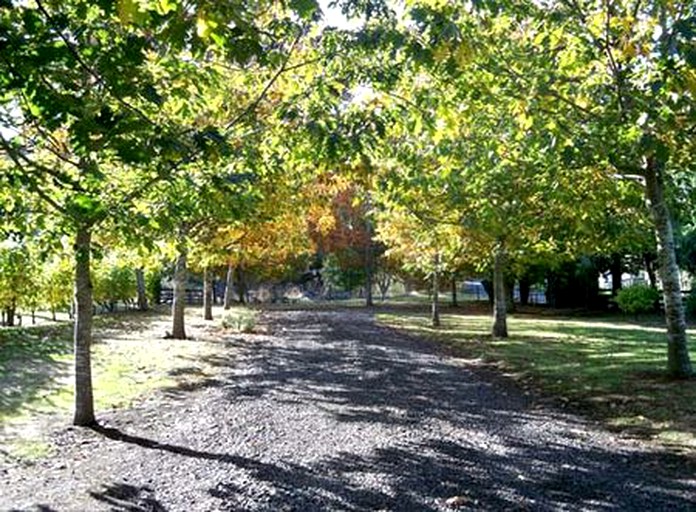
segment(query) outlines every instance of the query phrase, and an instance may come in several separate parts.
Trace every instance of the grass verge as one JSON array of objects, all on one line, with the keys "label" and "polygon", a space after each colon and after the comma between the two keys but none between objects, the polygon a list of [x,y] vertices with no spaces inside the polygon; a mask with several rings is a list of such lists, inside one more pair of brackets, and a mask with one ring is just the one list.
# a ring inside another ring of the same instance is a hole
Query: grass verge
[{"label": "grass verge", "polygon": [[[441,328],[435,329],[430,326],[428,316],[424,313],[390,311],[376,315],[382,324],[432,338],[456,351],[457,355],[493,364],[525,385],[536,389],[546,396],[554,398],[561,404],[600,420],[611,428],[639,437],[653,439],[675,450],[696,453],[696,381],[671,381],[664,376],[666,361],[666,338],[663,328],[630,321],[583,318],[568,319],[513,317],[509,319],[509,339],[493,340],[489,333],[491,317],[478,315],[443,314]],[[696,343],[691,341],[691,351],[696,354]],[[690,332],[692,340],[696,332]]]},{"label": "grass verge", "polygon": [[[189,330],[194,335],[193,339],[182,340],[162,339],[170,325],[166,315],[129,313],[95,318],[95,340],[92,348],[95,406],[98,416],[100,411],[128,406],[136,400],[147,396],[156,389],[175,388],[208,378],[215,371],[207,362],[216,349],[217,333],[214,327],[192,316],[187,318]],[[56,425],[69,424],[73,400],[72,325],[65,323],[24,328],[0,329],[0,435],[4,456],[14,460],[30,461],[44,456],[52,451],[47,435]]]}]

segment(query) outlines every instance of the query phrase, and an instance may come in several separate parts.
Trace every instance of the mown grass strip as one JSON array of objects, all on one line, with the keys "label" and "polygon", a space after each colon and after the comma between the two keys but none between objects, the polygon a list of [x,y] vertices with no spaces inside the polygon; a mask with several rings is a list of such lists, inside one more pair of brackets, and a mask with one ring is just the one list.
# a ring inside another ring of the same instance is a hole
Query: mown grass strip
[{"label": "mown grass strip", "polygon": [[[696,381],[669,381],[664,375],[666,352],[666,337],[663,329],[654,325],[607,318],[556,319],[552,318],[512,317],[509,321],[510,339],[493,340],[489,333],[491,318],[479,315],[444,314],[441,329],[431,328],[427,314],[393,311],[376,315],[383,324],[435,339],[452,348],[461,356],[494,364],[524,384],[536,388],[546,395],[604,422],[609,426],[634,435],[650,438],[677,449],[696,452]],[[696,353],[696,343],[692,342],[692,353]],[[696,333],[690,332],[692,341]]]}]

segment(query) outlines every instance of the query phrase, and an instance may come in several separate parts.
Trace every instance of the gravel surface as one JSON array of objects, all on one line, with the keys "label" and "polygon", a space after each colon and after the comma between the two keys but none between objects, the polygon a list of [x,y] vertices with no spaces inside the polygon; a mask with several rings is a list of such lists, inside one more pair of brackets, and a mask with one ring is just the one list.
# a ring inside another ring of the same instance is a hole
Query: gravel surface
[{"label": "gravel surface", "polygon": [[103,426],[95,430],[64,429],[53,434],[59,453],[30,467],[0,467],[0,509],[54,511],[227,511],[398,510],[696,510],[696,477],[685,460],[634,441],[623,440],[579,418],[537,404],[505,380],[441,352],[433,344],[375,325],[368,312],[352,311],[317,312],[298,311],[266,313],[267,334],[230,336],[222,351],[208,361],[220,369],[217,377],[196,387],[165,391],[133,408],[100,415]]}]

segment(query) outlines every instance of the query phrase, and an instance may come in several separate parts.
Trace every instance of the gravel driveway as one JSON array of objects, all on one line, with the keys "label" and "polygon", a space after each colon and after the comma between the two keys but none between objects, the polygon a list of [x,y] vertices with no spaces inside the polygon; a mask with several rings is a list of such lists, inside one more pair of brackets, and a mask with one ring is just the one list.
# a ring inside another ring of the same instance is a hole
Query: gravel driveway
[{"label": "gravel driveway", "polygon": [[58,454],[34,466],[0,468],[0,510],[146,511],[479,510],[696,510],[696,477],[679,457],[658,452],[641,443],[622,440],[581,419],[551,409],[535,407],[531,400],[509,383],[443,353],[432,344],[375,325],[369,313],[357,311],[311,312],[266,313],[267,335],[232,336],[212,361],[219,369],[218,376],[197,387],[165,391],[131,409],[100,415],[104,425],[97,430],[68,429],[55,433]]}]

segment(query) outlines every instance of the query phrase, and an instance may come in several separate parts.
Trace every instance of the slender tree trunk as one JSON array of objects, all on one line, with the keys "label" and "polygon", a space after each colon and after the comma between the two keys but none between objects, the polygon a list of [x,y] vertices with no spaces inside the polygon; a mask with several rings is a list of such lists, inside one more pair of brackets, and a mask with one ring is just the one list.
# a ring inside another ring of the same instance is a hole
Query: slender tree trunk
[{"label": "slender tree trunk", "polygon": [[525,306],[529,304],[529,300],[531,284],[530,280],[524,275],[519,281],[520,299],[520,304]]},{"label": "slender tree trunk", "polygon": [[368,218],[367,223],[367,230],[368,238],[367,245],[365,249],[365,287],[366,293],[365,297],[366,301],[366,307],[372,307],[374,304],[372,287],[373,289],[373,252],[372,229],[372,223]]},{"label": "slender tree trunk", "polygon": [[231,308],[233,300],[234,292],[234,267],[230,262],[228,265],[226,277],[226,284],[224,298],[224,309],[227,310]]},{"label": "slender tree trunk", "polygon": [[494,296],[494,322],[492,328],[492,336],[498,338],[508,338],[507,321],[506,295],[505,290],[505,261],[506,257],[504,243],[500,240],[496,245],[494,252],[494,274],[493,278]]},{"label": "slender tree trunk", "polygon": [[659,274],[662,284],[668,339],[668,374],[675,378],[686,378],[692,376],[692,368],[689,355],[687,340],[685,314],[682,300],[679,270],[677,265],[673,232],[668,206],[664,197],[664,180],[662,166],[651,157],[647,163],[645,175],[646,181],[646,192],[657,234],[657,252],[659,264]]},{"label": "slender tree trunk", "polygon": [[56,315],[56,313],[55,308],[51,308],[51,311],[52,321],[56,322],[55,321],[57,320]]},{"label": "slender tree trunk", "polygon": [[212,274],[207,266],[204,270],[203,284],[204,284],[203,298],[204,320],[213,320],[212,308],[213,300],[213,285]]},{"label": "slender tree trunk", "polygon": [[451,303],[452,307],[457,307],[458,305],[457,283],[456,278],[454,275],[451,279],[451,290],[452,298]]},{"label": "slender tree trunk", "polygon": [[79,224],[77,228],[75,247],[75,303],[76,319],[74,325],[75,390],[75,395],[73,425],[90,426],[96,423],[94,412],[92,380],[91,373],[91,354],[93,306],[92,301],[92,286],[90,272],[91,242],[91,228],[87,225]]},{"label": "slender tree trunk", "polygon": [[611,261],[610,270],[612,277],[612,296],[616,296],[622,287],[622,275],[623,271],[622,264],[622,259],[620,254],[612,254]]},{"label": "slender tree trunk", "polygon": [[5,325],[9,327],[13,327],[15,324],[15,310],[14,306],[7,306],[6,309],[5,316],[6,314],[6,320]]},{"label": "slender tree trunk", "polygon": [[492,281],[488,279],[484,279],[480,281],[486,293],[488,302],[491,306],[494,305],[495,297],[495,288]]},{"label": "slender tree trunk", "polygon": [[139,268],[135,270],[137,290],[137,307],[139,311],[144,311],[148,310],[148,305],[146,289],[144,269],[143,268]]},{"label": "slender tree trunk", "polygon": [[237,266],[237,283],[239,299],[239,304],[245,304],[245,298],[246,294],[244,278],[244,272],[241,264]]},{"label": "slender tree trunk", "polygon": [[440,258],[439,253],[436,253],[433,259],[432,286],[431,322],[433,327],[437,327],[441,326],[439,304],[439,274]]},{"label": "slender tree trunk", "polygon": [[516,306],[514,298],[514,293],[515,281],[514,277],[506,276],[504,280],[505,291],[507,300],[506,305],[506,313],[514,313],[516,310]]},{"label": "slender tree trunk", "polygon": [[657,288],[657,279],[655,271],[654,261],[650,253],[645,253],[643,259],[644,259],[645,269],[648,276],[649,283],[652,288]]},{"label": "slender tree trunk", "polygon": [[179,253],[176,261],[175,270],[172,309],[172,333],[171,337],[175,339],[186,339],[185,322],[186,289],[187,279],[187,253],[183,245],[179,246]]}]

